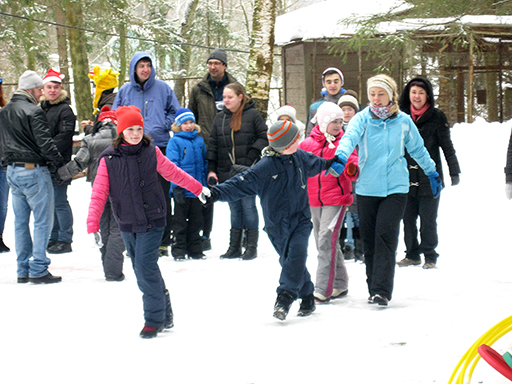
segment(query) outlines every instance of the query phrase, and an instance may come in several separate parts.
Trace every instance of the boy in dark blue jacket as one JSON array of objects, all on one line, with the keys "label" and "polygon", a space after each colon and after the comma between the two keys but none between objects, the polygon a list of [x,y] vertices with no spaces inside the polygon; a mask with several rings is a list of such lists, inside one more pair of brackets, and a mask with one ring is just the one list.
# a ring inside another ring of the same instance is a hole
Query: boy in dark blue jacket
[{"label": "boy in dark blue jacket", "polygon": [[298,148],[300,132],[296,125],[288,121],[277,121],[267,132],[270,145],[262,151],[262,159],[248,170],[211,189],[212,200],[235,201],[246,196],[259,195],[265,223],[265,231],[280,257],[279,261],[282,267],[274,310],[274,316],[280,320],[285,319],[294,300],[301,297],[301,302],[298,316],[309,316],[315,309],[314,286],[306,266],[308,242],[312,227],[307,190],[307,179],[329,168],[337,158],[326,160]]},{"label": "boy in dark blue jacket", "polygon": [[[182,188],[171,182],[170,196],[174,198],[174,214],[172,228],[175,238],[175,242],[172,246],[172,255],[176,261],[184,260],[186,255],[191,259],[200,259],[204,258],[202,243],[200,232],[203,225],[203,205],[192,192]],[[208,163],[205,157],[206,149],[203,138],[198,135],[200,128],[196,123],[195,117],[191,110],[184,108],[177,111],[172,129],[175,135],[168,141],[166,156],[180,168],[205,186]]]}]

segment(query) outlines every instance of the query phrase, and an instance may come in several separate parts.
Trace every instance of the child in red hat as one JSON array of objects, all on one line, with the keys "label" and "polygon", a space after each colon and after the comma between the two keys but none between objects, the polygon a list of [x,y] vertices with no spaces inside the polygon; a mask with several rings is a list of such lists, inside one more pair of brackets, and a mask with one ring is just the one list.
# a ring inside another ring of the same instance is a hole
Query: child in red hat
[{"label": "child in red hat", "polygon": [[123,106],[116,109],[118,136],[110,147],[102,153],[92,193],[87,222],[88,233],[93,233],[99,238],[99,224],[104,205],[109,198],[136,275],[138,285],[143,294],[143,301],[145,325],[140,333],[141,338],[153,338],[162,330],[173,327],[173,317],[170,298],[158,266],[159,248],[166,221],[167,210],[164,193],[161,187],[158,175],[190,191],[204,203],[211,192],[164,156],[159,148],[153,145],[150,138],[144,134],[144,122],[139,109],[134,106]]}]

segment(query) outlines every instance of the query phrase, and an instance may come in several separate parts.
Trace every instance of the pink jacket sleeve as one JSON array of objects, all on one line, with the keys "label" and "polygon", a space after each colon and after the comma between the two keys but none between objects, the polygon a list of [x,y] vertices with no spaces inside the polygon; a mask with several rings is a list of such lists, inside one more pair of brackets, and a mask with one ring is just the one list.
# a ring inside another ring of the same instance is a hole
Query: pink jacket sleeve
[{"label": "pink jacket sleeve", "polygon": [[158,147],[155,147],[157,156],[157,171],[163,178],[184,188],[191,192],[197,196],[201,194],[203,187],[201,183],[200,183],[191,176],[177,166],[166,157],[162,153]]},{"label": "pink jacket sleeve", "polygon": [[99,227],[100,219],[104,209],[105,204],[108,198],[110,186],[109,185],[109,177],[107,167],[104,158],[101,158],[98,168],[96,177],[94,181],[89,208],[87,220],[87,232],[90,233],[99,232]]}]

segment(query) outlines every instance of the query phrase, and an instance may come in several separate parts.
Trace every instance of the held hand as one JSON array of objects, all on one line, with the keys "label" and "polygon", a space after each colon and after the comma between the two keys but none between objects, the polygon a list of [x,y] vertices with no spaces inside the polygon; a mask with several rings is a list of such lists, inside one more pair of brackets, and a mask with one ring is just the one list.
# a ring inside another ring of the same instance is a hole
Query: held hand
[{"label": "held hand", "polygon": [[353,163],[349,163],[346,168],[346,172],[348,176],[353,176],[357,173],[358,167]]},{"label": "held hand", "polygon": [[438,172],[435,171],[428,175],[428,176],[430,180],[433,196],[435,198],[439,197],[442,187],[442,182]]},{"label": "held hand", "polygon": [[505,188],[505,192],[508,199],[511,200],[512,198],[512,182],[508,182],[510,183],[506,183]]},{"label": "held hand", "polygon": [[218,184],[218,178],[215,172],[209,172],[207,179],[208,186],[210,186],[210,187],[215,185]]},{"label": "held hand", "polygon": [[94,232],[93,234],[94,238],[94,242],[96,246],[96,247],[100,248],[103,247],[103,244],[100,232]]},{"label": "held hand", "polygon": [[460,181],[460,179],[459,175],[455,175],[451,176],[451,185],[454,186],[458,185]]},{"label": "held hand", "polygon": [[336,156],[331,159],[326,160],[326,166],[327,172],[326,170],[325,175],[329,174],[335,177],[338,177],[343,173],[347,160],[342,157]]},{"label": "held hand", "polygon": [[213,204],[214,203],[219,200],[219,196],[215,191],[214,189],[211,189],[210,192],[211,193],[207,200],[206,205],[209,206]]},{"label": "held hand", "polygon": [[207,198],[211,196],[211,192],[210,191],[207,187],[203,187],[202,191],[198,197],[202,204],[206,204],[207,202]]}]

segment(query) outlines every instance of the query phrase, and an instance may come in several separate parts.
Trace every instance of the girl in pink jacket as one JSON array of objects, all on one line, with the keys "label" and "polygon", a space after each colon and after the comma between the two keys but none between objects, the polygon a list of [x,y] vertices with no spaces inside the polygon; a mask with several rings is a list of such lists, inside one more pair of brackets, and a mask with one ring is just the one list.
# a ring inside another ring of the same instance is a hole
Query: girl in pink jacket
[{"label": "girl in pink jacket", "polygon": [[[327,302],[331,299],[342,297],[348,293],[348,277],[341,248],[338,240],[346,209],[353,202],[352,183],[357,178],[358,170],[358,158],[355,150],[348,160],[344,171],[338,178],[322,173],[308,179],[308,192],[313,224],[313,231],[318,252],[318,264],[314,295],[317,302]],[[339,106],[330,102],[324,102],[319,108],[315,117],[317,122],[309,137],[300,144],[300,148],[328,160],[334,156],[339,141],[343,135],[343,112]]]},{"label": "girl in pink jacket", "polygon": [[151,139],[144,134],[144,122],[139,109],[133,106],[123,106],[116,110],[118,122],[117,129],[119,136],[114,140],[113,145],[106,149],[100,156],[99,166],[93,186],[87,221],[87,233],[94,233],[98,243],[100,242],[99,229],[100,218],[106,201],[110,198],[111,206],[133,266],[139,288],[143,293],[143,301],[145,325],[139,335],[143,338],[153,338],[162,330],[173,327],[173,317],[169,295],[158,266],[159,248],[166,223],[166,200],[157,174],[192,192],[204,203],[211,192],[197,181],[179,168],[161,153],[160,149],[151,144]]}]

